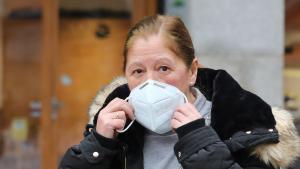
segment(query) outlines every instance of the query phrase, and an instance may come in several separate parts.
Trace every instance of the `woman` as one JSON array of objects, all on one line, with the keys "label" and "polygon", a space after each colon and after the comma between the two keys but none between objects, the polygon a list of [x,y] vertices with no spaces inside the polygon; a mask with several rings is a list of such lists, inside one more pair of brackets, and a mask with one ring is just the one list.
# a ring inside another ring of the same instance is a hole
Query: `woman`
[{"label": "woman", "polygon": [[[195,57],[193,45],[189,33],[180,18],[169,16],[154,16],[143,19],[130,30],[125,43],[124,56],[124,70],[126,83],[123,78],[116,80],[96,97],[95,103],[92,107],[91,112],[98,112],[93,119],[93,124],[87,127],[84,140],[78,145],[71,147],[66,153],[62,160],[59,168],[106,169],[124,168],[133,169],[171,169],[182,168],[186,169],[243,168],[288,168],[299,154],[299,139],[289,113],[272,108],[259,97],[243,89],[239,85],[229,74],[222,70],[214,70],[206,68],[198,68],[198,62]],[[96,105],[102,104],[100,111]],[[104,103],[101,98],[105,98]]]}]

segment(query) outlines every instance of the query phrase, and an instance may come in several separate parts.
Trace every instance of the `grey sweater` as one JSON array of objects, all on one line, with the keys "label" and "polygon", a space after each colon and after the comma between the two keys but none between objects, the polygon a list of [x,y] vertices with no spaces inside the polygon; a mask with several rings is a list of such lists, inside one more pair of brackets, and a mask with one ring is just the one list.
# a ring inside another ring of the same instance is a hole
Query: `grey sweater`
[{"label": "grey sweater", "polygon": [[[182,168],[177,159],[174,153],[174,146],[178,140],[178,138],[177,134],[171,131],[171,132],[161,135],[155,133],[151,131],[147,130],[145,136],[144,143],[144,147],[143,151],[144,155],[144,169],[178,169]],[[196,98],[194,104],[196,108],[205,119],[206,125],[210,125],[210,122],[211,102],[207,100],[206,99],[203,95],[197,88],[193,88],[193,93]]]}]

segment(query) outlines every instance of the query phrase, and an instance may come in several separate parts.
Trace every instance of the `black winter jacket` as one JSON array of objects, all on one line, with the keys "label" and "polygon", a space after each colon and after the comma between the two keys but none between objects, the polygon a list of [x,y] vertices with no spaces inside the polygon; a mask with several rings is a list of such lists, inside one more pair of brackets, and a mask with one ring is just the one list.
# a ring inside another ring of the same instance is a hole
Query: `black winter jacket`
[{"label": "black winter jacket", "polygon": [[[197,120],[176,129],[179,139],[174,148],[174,152],[183,169],[239,169],[243,168],[254,169],[271,169],[275,167],[264,161],[251,151],[259,146],[277,144],[279,141],[279,135],[277,129],[275,128],[276,122],[272,113],[271,107],[260,98],[254,94],[242,89],[238,83],[224,70],[215,70],[204,68],[198,70],[197,80],[195,85],[208,100],[212,102],[211,117],[211,126],[205,126],[203,119]],[[100,109],[94,118],[94,125],[88,125],[85,133],[85,137],[79,145],[72,146],[65,154],[58,168],[62,169],[143,169],[143,148],[144,128],[135,122],[131,128],[124,133],[118,135],[117,139],[108,139],[96,133],[94,129]],[[111,100],[117,97],[125,99],[130,92],[126,83],[115,88],[108,96],[103,104],[102,108],[106,106]]]}]

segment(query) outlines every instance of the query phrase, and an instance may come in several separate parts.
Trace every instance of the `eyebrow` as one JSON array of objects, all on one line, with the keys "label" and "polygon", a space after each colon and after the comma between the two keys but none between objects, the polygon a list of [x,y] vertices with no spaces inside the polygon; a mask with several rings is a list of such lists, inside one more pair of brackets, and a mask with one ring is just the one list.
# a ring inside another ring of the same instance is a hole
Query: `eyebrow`
[{"label": "eyebrow", "polygon": [[[144,64],[139,61],[133,61],[128,67],[127,69],[131,69],[131,67],[135,66],[144,67]],[[170,60],[172,59],[166,58],[160,58],[158,59],[153,63],[156,64],[160,62],[165,62],[163,61],[171,62],[172,65],[176,64],[173,62],[175,61]]]},{"label": "eyebrow", "polygon": [[172,60],[168,58],[161,58],[155,61],[155,65],[156,64],[159,62],[164,62],[165,61],[169,62],[173,65],[176,63]]},{"label": "eyebrow", "polygon": [[131,69],[131,67],[136,66],[143,67],[143,64],[142,63],[138,61],[135,61],[131,63],[127,68],[127,69]]}]

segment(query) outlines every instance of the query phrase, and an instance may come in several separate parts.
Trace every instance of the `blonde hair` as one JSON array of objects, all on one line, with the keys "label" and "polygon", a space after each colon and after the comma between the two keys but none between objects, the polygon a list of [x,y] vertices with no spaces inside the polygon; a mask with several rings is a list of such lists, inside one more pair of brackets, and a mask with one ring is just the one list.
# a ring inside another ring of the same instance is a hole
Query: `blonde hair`
[{"label": "blonde hair", "polygon": [[123,67],[124,72],[126,68],[127,58],[127,54],[129,49],[133,43],[137,38],[146,38],[151,35],[157,35],[161,36],[164,40],[167,47],[171,50],[184,61],[187,67],[190,68],[191,64],[195,57],[194,53],[194,49],[192,41],[188,31],[186,27],[180,18],[175,16],[170,16],[157,15],[151,16],[145,18],[140,21],[129,30],[125,43],[123,54],[124,58]]}]

